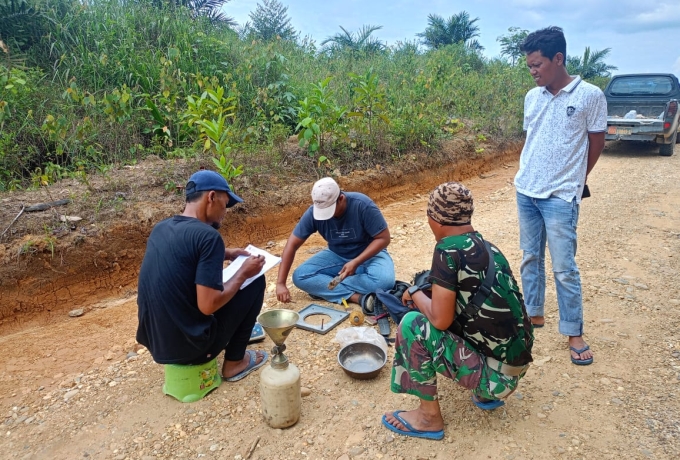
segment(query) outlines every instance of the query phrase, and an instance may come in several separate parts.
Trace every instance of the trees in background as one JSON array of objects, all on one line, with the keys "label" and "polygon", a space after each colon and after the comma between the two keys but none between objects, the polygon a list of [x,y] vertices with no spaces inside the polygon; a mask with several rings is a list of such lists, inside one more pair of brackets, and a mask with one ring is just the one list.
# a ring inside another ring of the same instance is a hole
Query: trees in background
[{"label": "trees in background", "polygon": [[[573,75],[580,75],[583,79],[603,78],[607,78],[611,76],[611,71],[619,69],[616,66],[610,65],[605,62],[611,50],[610,48],[599,50],[591,51],[590,47],[586,47],[583,56],[568,56],[566,60],[566,64],[568,72]],[[517,27],[510,27],[507,34],[498,37],[497,40],[501,45],[501,56],[507,58],[513,66],[517,64],[523,55],[520,46],[530,32],[528,30]]]},{"label": "trees in background", "polygon": [[[455,135],[462,128],[502,137],[521,135],[523,94],[533,85],[527,71],[509,63],[517,63],[519,45],[526,31],[513,27],[500,40],[506,59],[485,59],[475,38],[479,36],[478,20],[463,12],[446,20],[431,14],[428,29],[417,40],[398,42],[390,48],[374,35],[382,26],[365,25],[354,32],[340,26],[341,32],[326,38],[318,49],[313,41],[300,40],[280,0],[263,0],[251,14],[250,30],[261,39],[245,40],[224,24],[230,20],[220,15],[227,0],[91,0],[84,8],[81,0],[0,0],[0,191],[42,185],[70,176],[87,183],[87,174],[138,161],[151,153],[164,158],[200,158],[212,161],[221,172],[232,177],[242,173],[238,165],[256,151],[271,156],[271,166],[284,162],[289,135],[296,134],[319,170],[351,164],[357,159],[368,164],[397,156],[412,149],[435,149],[439,140]],[[591,52],[588,47],[584,56],[569,59],[573,70],[587,78],[615,69],[603,62],[609,50]],[[175,190],[171,179],[166,184],[168,190]]]},{"label": "trees in background", "polygon": [[251,34],[264,41],[269,41],[279,38],[285,40],[296,41],[298,34],[291,24],[291,19],[287,13],[288,8],[277,0],[262,0],[262,3],[258,3],[255,10],[250,13],[249,16],[252,22],[246,23],[243,28],[244,35],[248,36]]},{"label": "trees in background", "polygon": [[447,19],[435,14],[428,15],[428,26],[425,31],[416,35],[421,38],[424,45],[431,49],[438,49],[449,44],[463,43],[471,49],[477,51],[481,51],[484,49],[475,38],[479,36],[479,28],[476,24],[479,18],[470,19],[469,12],[464,11],[453,15]]},{"label": "trees in background", "polygon": [[603,50],[596,50],[591,52],[590,47],[586,47],[583,56],[568,56],[566,64],[570,74],[575,75],[579,75],[584,79],[590,79],[598,77],[611,77],[611,71],[619,69],[615,66],[607,64],[603,61],[609,54],[612,48],[607,48]]},{"label": "trees in background", "polygon": [[509,59],[512,66],[516,65],[523,55],[523,53],[520,49],[521,44],[525,40],[529,33],[529,31],[525,29],[521,29],[518,27],[510,27],[508,30],[508,34],[500,36],[497,39],[501,46],[501,56]]}]

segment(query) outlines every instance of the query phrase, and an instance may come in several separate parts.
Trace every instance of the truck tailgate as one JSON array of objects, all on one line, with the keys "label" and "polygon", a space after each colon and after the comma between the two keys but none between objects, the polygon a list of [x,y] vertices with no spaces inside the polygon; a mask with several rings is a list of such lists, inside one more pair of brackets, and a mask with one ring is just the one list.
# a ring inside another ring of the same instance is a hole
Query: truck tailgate
[{"label": "truck tailgate", "polygon": [[617,136],[636,134],[656,134],[663,131],[663,121],[656,118],[640,118],[628,119],[620,117],[610,117],[607,118],[607,134],[610,135],[619,135]]}]

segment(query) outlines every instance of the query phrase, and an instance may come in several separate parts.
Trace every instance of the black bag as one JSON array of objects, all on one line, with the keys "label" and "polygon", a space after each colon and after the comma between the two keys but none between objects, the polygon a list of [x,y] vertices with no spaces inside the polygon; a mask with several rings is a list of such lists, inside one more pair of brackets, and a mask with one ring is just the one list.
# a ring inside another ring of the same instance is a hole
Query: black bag
[{"label": "black bag", "polygon": [[414,275],[413,279],[412,284],[413,285],[421,286],[422,287],[426,285],[430,285],[428,280],[430,275],[430,270],[424,270],[419,272],[418,272]]},{"label": "black bag", "polygon": [[402,304],[402,296],[410,286],[412,285],[403,281],[396,281],[395,286],[391,289],[387,291],[380,289],[377,290],[376,295],[376,312],[385,309],[397,326],[405,314],[409,312],[410,308]]}]

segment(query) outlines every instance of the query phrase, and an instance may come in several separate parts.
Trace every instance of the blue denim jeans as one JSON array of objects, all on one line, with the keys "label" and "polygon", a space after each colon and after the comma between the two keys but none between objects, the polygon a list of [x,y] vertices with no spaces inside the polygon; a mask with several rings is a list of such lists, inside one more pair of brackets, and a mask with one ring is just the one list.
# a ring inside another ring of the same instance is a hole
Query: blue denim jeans
[{"label": "blue denim jeans", "polygon": [[328,284],[340,271],[344,265],[352,259],[342,257],[327,249],[326,249],[313,256],[303,263],[294,271],[292,279],[295,286],[313,296],[320,297],[329,302],[341,304],[342,298],[348,299],[354,293],[364,294],[374,292],[378,289],[388,290],[393,288],[395,283],[395,274],[393,262],[387,251],[383,250],[359,266],[354,275],[347,277],[332,290],[328,290]]},{"label": "blue denim jeans", "polygon": [[553,196],[546,199],[535,199],[517,192],[517,200],[520,235],[520,247],[524,253],[520,270],[526,310],[530,316],[544,316],[545,290],[546,285],[545,272],[545,254],[546,242],[549,249],[552,263],[560,318],[559,325],[559,333],[569,336],[582,336],[583,329],[582,293],[580,275],[575,259],[577,248],[577,227],[579,212],[579,205],[574,198],[571,203]]}]

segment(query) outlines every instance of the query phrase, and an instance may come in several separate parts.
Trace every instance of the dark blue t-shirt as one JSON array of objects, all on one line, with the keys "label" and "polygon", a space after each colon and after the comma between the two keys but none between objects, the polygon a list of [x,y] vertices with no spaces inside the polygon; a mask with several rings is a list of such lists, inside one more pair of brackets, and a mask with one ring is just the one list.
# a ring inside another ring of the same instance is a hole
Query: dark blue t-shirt
[{"label": "dark blue t-shirt", "polygon": [[328,248],[336,254],[347,259],[353,259],[363,252],[375,236],[387,228],[387,224],[381,212],[372,200],[364,194],[353,192],[343,192],[347,200],[347,207],[343,216],[322,221],[313,219],[313,205],[305,212],[292,233],[297,237],[305,240],[316,231],[328,242]]},{"label": "dark blue t-shirt", "polygon": [[147,347],[157,363],[167,364],[187,362],[202,356],[214,340],[216,322],[213,316],[203,314],[198,308],[197,301],[196,284],[223,291],[222,275],[225,247],[222,237],[217,230],[197,219],[183,216],[175,216],[158,223],[151,232],[140,271],[138,286],[138,315],[139,323],[136,340]]}]

